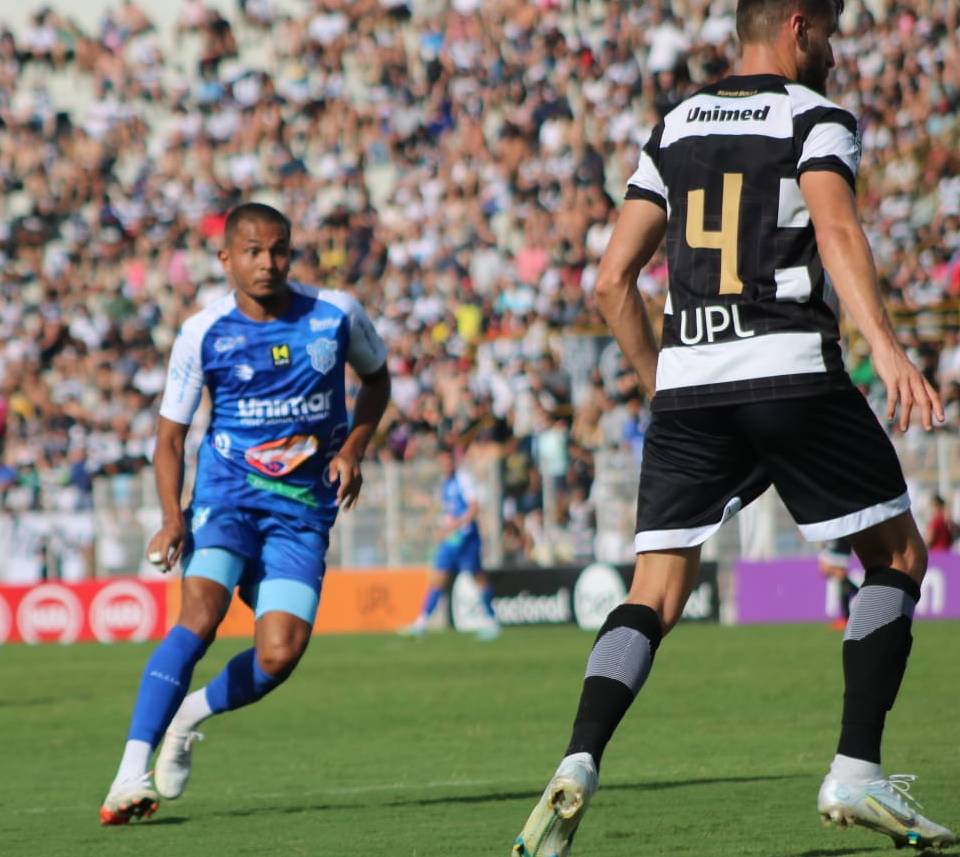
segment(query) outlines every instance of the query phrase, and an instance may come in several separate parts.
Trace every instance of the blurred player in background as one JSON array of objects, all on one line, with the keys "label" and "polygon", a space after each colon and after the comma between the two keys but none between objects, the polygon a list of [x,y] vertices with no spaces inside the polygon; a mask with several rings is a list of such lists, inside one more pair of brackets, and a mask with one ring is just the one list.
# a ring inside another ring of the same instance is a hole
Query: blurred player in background
[{"label": "blurred player in background", "polygon": [[[842,642],[845,689],[839,746],[818,794],[817,808],[825,823],[864,826],[890,836],[897,846],[944,846],[958,841],[951,831],[921,815],[908,795],[910,778],[886,775],[880,763],[884,721],[897,696],[912,644],[911,622],[928,562],[898,459],[886,433],[843,369],[834,287],[871,348],[873,363],[887,390],[887,417],[906,430],[915,406],[926,429],[945,417],[938,396],[903,351],[882,303],[870,248],[859,221],[854,190],[860,150],[856,119],[824,96],[842,0],[739,0],[736,19],[743,50],[738,73],[709,85],[673,109],[655,127],[628,182],[627,197],[600,265],[595,288],[599,308],[644,386],[655,393],[639,485],[635,576],[626,602],[609,613],[590,654],[570,742],[556,773],[514,843],[513,857],[564,857],[597,784],[600,761],[607,743],[645,682],[662,639],[677,622],[696,580],[702,542],[773,483],[807,540],[849,537],[866,573]],[[665,237],[670,272],[661,343],[657,344],[637,284],[638,276]]]},{"label": "blurred player in background", "polygon": [[849,538],[836,538],[825,544],[818,556],[818,566],[821,573],[838,586],[841,615],[830,624],[837,630],[845,630],[850,617],[851,598],[860,590],[848,575],[852,548]]},{"label": "blurred player in background", "polygon": [[952,546],[956,532],[956,526],[950,518],[946,508],[946,501],[939,495],[934,495],[931,502],[932,514],[928,523],[925,538],[927,546],[931,550],[949,551]]},{"label": "blurred player in background", "polygon": [[[182,606],[177,623],[153,653],[144,670],[121,763],[100,812],[101,824],[119,824],[154,813],[160,798],[177,798],[187,786],[196,726],[210,716],[256,702],[288,678],[307,647],[319,601],[329,532],[339,508],[352,508],[363,484],[359,463],[391,396],[385,347],[359,303],[342,292],[316,290],[287,280],[291,254],[289,221],[273,207],[246,203],[229,213],[220,257],[233,291],[185,322],[173,348],[158,423],[155,470],[164,523],[147,547],[150,561],[168,570],[183,556]],[[194,667],[207,650],[238,586],[240,596],[256,613],[254,646],[234,657],[207,686],[187,695]],[[184,441],[205,385],[212,400],[210,423],[199,452],[194,492],[187,511],[181,511]],[[353,415],[347,414],[344,374],[348,363],[362,380]],[[148,771],[151,754],[165,734],[153,778]]]},{"label": "blurred player in background", "polygon": [[493,639],[499,635],[500,630],[492,602],[492,587],[482,569],[482,543],[477,519],[479,508],[473,479],[464,467],[458,468],[455,450],[443,448],[439,451],[438,460],[442,476],[441,491],[442,520],[440,530],[440,541],[428,582],[428,590],[419,616],[403,633],[413,636],[420,636],[426,632],[427,622],[436,609],[443,594],[453,576],[462,572],[471,573],[480,591],[481,603],[488,622],[476,635],[482,639]]}]

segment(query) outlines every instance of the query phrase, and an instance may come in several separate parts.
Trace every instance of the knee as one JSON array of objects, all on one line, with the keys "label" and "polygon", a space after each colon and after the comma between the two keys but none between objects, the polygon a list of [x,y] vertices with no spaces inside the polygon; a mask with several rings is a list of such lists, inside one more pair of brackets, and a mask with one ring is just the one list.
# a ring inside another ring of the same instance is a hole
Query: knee
[{"label": "knee", "polygon": [[186,628],[208,643],[212,642],[222,618],[222,611],[218,605],[203,602],[184,604],[181,609],[177,624]]},{"label": "knee", "polygon": [[286,638],[268,641],[257,648],[257,659],[262,670],[272,676],[277,677],[286,677],[293,671],[306,649],[307,643],[307,638]]}]

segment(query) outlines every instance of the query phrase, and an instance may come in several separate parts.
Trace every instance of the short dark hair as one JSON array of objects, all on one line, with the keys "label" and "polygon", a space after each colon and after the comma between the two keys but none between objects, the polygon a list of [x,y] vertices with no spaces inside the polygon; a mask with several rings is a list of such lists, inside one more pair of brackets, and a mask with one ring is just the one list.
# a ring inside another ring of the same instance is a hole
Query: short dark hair
[{"label": "short dark hair", "polygon": [[832,13],[839,19],[844,7],[844,0],[738,0],[736,12],[736,26],[738,37],[742,43],[767,41],[773,38],[790,13],[798,9],[810,17],[825,16]]},{"label": "short dark hair", "polygon": [[264,204],[251,202],[241,204],[233,208],[228,214],[225,225],[225,242],[229,244],[241,223],[253,221],[273,223],[283,227],[289,240],[291,233],[291,224],[288,218],[275,208]]}]

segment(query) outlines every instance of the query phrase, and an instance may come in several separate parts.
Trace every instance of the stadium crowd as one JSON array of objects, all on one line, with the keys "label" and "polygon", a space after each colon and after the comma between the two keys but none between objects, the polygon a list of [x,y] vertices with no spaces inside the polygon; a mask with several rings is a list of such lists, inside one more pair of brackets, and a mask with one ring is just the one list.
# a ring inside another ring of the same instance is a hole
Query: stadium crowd
[{"label": "stadium crowd", "polygon": [[[289,12],[269,0],[241,0],[230,14],[183,0],[172,49],[136,0],[125,0],[88,32],[49,6],[37,9],[26,28],[0,30],[0,485],[5,509],[90,505],[92,474],[134,472],[147,462],[167,354],[180,322],[224,288],[216,253],[229,207],[251,197],[285,210],[295,226],[293,278],[355,293],[390,344],[394,395],[378,454],[401,460],[432,454],[439,438],[470,443],[470,455],[504,457],[504,545],[509,560],[587,557],[592,551],[595,455],[605,449],[642,455],[647,403],[621,360],[570,361],[576,342],[607,343],[591,296],[596,270],[641,146],[659,118],[696,87],[728,72],[736,56],[733,0],[451,0],[312,0]],[[952,426],[960,417],[960,46],[956,3],[949,0],[850,0],[843,18],[829,95],[861,117],[863,147],[859,198],[885,293],[928,374],[948,397]],[[661,255],[644,271],[639,285],[654,314],[663,302],[667,269]],[[868,392],[879,392],[867,354],[855,339],[848,351],[853,378]],[[77,95],[58,99],[51,82],[66,78]]]}]

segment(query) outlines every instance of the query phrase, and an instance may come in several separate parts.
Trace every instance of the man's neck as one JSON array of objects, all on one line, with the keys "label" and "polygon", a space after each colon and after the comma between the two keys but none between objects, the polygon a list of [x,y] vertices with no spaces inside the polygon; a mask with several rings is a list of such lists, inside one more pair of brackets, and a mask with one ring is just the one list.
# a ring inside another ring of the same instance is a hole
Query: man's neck
[{"label": "man's neck", "polygon": [[265,322],[275,320],[283,316],[289,307],[292,297],[292,290],[288,287],[277,295],[265,300],[256,300],[238,289],[235,290],[237,306],[241,313],[251,319],[258,322]]},{"label": "man's neck", "polygon": [[740,60],[737,66],[737,75],[754,75],[769,74],[785,77],[791,80],[796,80],[797,70],[795,64],[788,59],[770,43],[744,43]]}]

